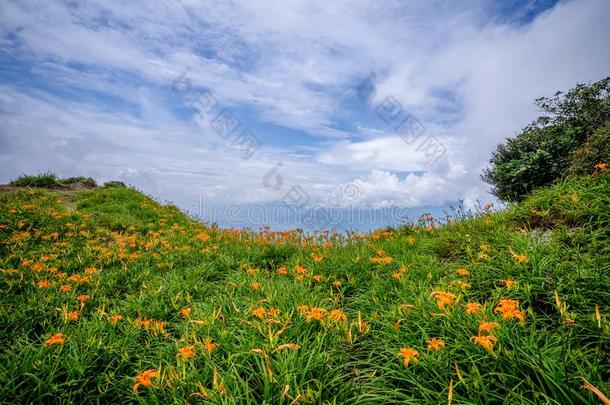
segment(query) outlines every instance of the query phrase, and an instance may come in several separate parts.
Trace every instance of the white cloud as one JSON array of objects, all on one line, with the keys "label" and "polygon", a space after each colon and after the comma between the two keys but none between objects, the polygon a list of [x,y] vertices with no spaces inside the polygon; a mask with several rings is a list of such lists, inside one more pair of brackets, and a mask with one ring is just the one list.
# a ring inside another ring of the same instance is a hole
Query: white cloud
[{"label": "white cloud", "polygon": [[[186,205],[203,192],[220,201],[250,202],[279,200],[284,192],[263,187],[261,178],[280,161],[284,186],[301,185],[314,200],[323,200],[351,181],[361,187],[363,203],[439,206],[463,197],[468,203],[488,196],[479,175],[495,145],[535,118],[534,98],[610,75],[609,25],[610,3],[604,0],[563,1],[527,25],[494,18],[487,1],[473,0],[449,4],[443,1],[340,2],[295,1],[279,6],[275,1],[244,2],[203,1],[152,3],[109,1],[102,5],[91,2],[2,2],[0,15],[1,53],[26,74],[13,84],[4,79],[0,99],[0,147],[1,181],[29,171],[52,170],[64,175],[91,175],[103,180],[119,177],[151,194]],[[190,120],[185,102],[170,93],[171,81],[188,66],[194,87],[210,88],[222,104],[253,118],[266,142],[253,159],[245,161],[209,129]],[[431,165],[416,145],[407,145],[369,110],[386,95],[393,95],[426,125],[425,136],[435,136],[448,150],[436,164]],[[338,100],[372,71],[378,74],[377,95],[372,105],[355,108]],[[280,125],[294,132],[270,136],[264,124]]]}]

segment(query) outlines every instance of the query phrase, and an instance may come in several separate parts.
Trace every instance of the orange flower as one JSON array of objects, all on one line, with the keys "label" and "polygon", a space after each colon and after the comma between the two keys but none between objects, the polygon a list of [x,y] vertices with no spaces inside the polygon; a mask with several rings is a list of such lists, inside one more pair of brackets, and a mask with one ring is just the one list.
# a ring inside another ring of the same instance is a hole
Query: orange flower
[{"label": "orange flower", "polygon": [[341,287],[342,283],[341,281],[337,280],[336,280],[333,282],[333,286],[337,287],[337,288]]},{"label": "orange flower", "polygon": [[488,335],[482,335],[484,336],[478,335],[480,336],[471,336],[471,341],[481,346],[485,349],[490,352],[493,351],[493,348],[497,342],[497,340],[494,336]]},{"label": "orange flower", "polygon": [[294,267],[295,274],[296,273],[302,275],[303,275],[307,274],[308,270],[305,268],[301,266],[298,265]]},{"label": "orange flower", "polygon": [[344,322],[347,320],[347,316],[345,314],[342,310],[343,309],[336,309],[331,311],[327,318],[328,319],[337,322]]},{"label": "orange flower", "polygon": [[191,346],[186,346],[179,349],[177,355],[175,356],[179,357],[184,360],[194,357],[195,353],[195,346],[193,345],[189,345]]},{"label": "orange flower", "polygon": [[186,307],[182,309],[180,313],[182,317],[187,318],[189,317],[192,311],[192,308],[188,307]]},{"label": "orange flower", "polygon": [[46,341],[46,345],[49,346],[57,344],[64,344],[64,342],[65,342],[63,333],[57,333],[52,336]]},{"label": "orange flower", "polygon": [[493,333],[495,329],[499,328],[501,326],[496,322],[481,322],[479,325],[479,334],[483,333],[484,332],[491,334]]},{"label": "orange flower", "polygon": [[312,256],[312,258],[315,264],[316,263],[321,262],[324,258],[323,256]]},{"label": "orange flower", "polygon": [[502,319],[505,320],[516,318],[522,323],[524,323],[525,317],[524,313],[520,309],[519,311],[518,301],[510,299],[501,299],[499,303],[494,310],[495,313],[502,313]]},{"label": "orange flower", "polygon": [[50,287],[51,284],[50,283],[48,280],[41,280],[43,281],[39,281],[37,284],[38,287],[41,288],[41,289]]},{"label": "orange flower", "polygon": [[436,299],[439,310],[445,310],[446,306],[449,305],[453,305],[457,297],[453,294],[448,292],[442,291],[435,291],[437,292],[433,292],[431,296],[435,298]]},{"label": "orange flower", "polygon": [[511,288],[517,284],[518,284],[518,282],[514,280],[509,278],[510,279],[504,279],[500,281],[506,286],[506,287],[510,289]]},{"label": "orange flower", "polygon": [[250,312],[259,319],[263,319],[266,314],[266,312],[265,308],[261,307],[259,307],[254,309]]},{"label": "orange flower", "polygon": [[274,351],[280,351],[288,349],[291,350],[298,350],[300,347],[300,345],[293,343],[286,343],[288,344],[283,344],[277,347]]},{"label": "orange flower", "polygon": [[322,282],[323,278],[321,275],[314,275],[312,278],[317,282]]},{"label": "orange flower", "polygon": [[256,282],[252,282],[251,284],[251,288],[254,290],[260,290],[260,283]]},{"label": "orange flower", "polygon": [[608,164],[604,162],[600,162],[594,165],[595,168],[603,172],[605,172],[608,168]]},{"label": "orange flower", "polygon": [[397,280],[400,279],[402,274],[400,273],[393,273],[391,276],[392,278]]},{"label": "orange flower", "polygon": [[72,291],[72,287],[69,285],[61,285],[59,289],[60,292],[68,293]]},{"label": "orange flower", "polygon": [[84,294],[80,295],[77,298],[78,301],[83,304],[90,299],[90,295]]},{"label": "orange flower", "polygon": [[442,339],[438,338],[432,338],[427,341],[428,345],[428,350],[433,350],[438,351],[442,348],[445,347],[445,343]]},{"label": "orange flower", "polygon": [[279,275],[287,275],[288,273],[286,267],[281,266],[283,267],[279,267],[276,271],[276,274]]},{"label": "orange flower", "polygon": [[259,273],[259,269],[257,268],[247,268],[246,271],[247,274],[252,275],[257,275]]},{"label": "orange flower", "polygon": [[277,308],[273,308],[273,307],[269,309],[268,312],[269,317],[273,318],[277,318],[280,314],[281,311]]},{"label": "orange flower", "polygon": [[66,316],[67,320],[74,321],[78,320],[79,316],[80,315],[78,311],[70,311],[72,312],[68,312]]},{"label": "orange flower", "polygon": [[509,252],[515,259],[515,260],[521,264],[525,264],[529,262],[529,260],[525,254],[517,254],[513,251],[511,247],[508,248]]},{"label": "orange flower", "polygon": [[389,264],[393,262],[393,258],[391,257],[374,257],[369,259],[371,263],[380,264]]},{"label": "orange flower", "polygon": [[212,341],[211,337],[207,337],[204,344],[204,347],[207,352],[210,353],[214,350],[220,345],[217,343],[212,342]]},{"label": "orange flower", "polygon": [[415,243],[416,239],[414,237],[410,236],[409,236],[405,238],[406,242],[410,245],[413,245]]},{"label": "orange flower", "polygon": [[302,314],[304,314],[309,311],[309,306],[307,305],[301,305],[297,307],[298,311]]},{"label": "orange flower", "polygon": [[401,357],[403,357],[403,363],[404,367],[407,367],[411,361],[412,359],[414,363],[418,363],[418,359],[419,353],[418,351],[412,348],[401,348],[398,354]]},{"label": "orange flower", "polygon": [[468,302],[468,303],[464,305],[466,309],[466,314],[468,315],[475,314],[481,312],[482,308],[482,305],[478,303],[474,302]]},{"label": "orange flower", "polygon": [[120,315],[113,315],[109,317],[110,322],[114,325],[120,320],[122,319],[122,316]]},{"label": "orange flower", "polygon": [[306,322],[310,324],[313,319],[320,321],[323,319],[327,312],[327,310],[323,308],[317,307],[313,307],[307,312],[306,317]]},{"label": "orange flower", "polygon": [[143,372],[135,377],[136,384],[134,384],[133,388],[133,392],[137,394],[138,393],[138,389],[141,385],[146,388],[151,388],[152,384],[151,378],[158,377],[159,373],[155,370],[150,369]]},{"label": "orange flower", "polygon": [[465,268],[459,268],[457,271],[458,275],[461,276],[465,277],[469,275],[470,274],[468,270]]}]

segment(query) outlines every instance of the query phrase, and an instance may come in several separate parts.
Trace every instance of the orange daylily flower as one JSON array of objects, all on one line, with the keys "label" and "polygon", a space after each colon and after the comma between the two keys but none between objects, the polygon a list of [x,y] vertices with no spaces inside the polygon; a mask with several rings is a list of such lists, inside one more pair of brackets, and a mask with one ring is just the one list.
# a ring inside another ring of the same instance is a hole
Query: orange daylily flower
[{"label": "orange daylily flower", "polygon": [[40,280],[36,285],[40,288],[46,288],[50,287],[51,283],[47,280]]},{"label": "orange daylily flower", "polygon": [[90,295],[84,294],[80,295],[77,298],[78,301],[83,304],[89,300],[90,299]]},{"label": "orange daylily flower", "polygon": [[333,282],[333,286],[337,287],[337,288],[341,287],[342,283],[341,281],[337,280],[336,280]]},{"label": "orange daylily flower", "polygon": [[48,339],[45,343],[48,346],[59,344],[64,344],[65,342],[63,333],[56,333]]},{"label": "orange daylily flower", "polygon": [[474,302],[469,302],[463,306],[466,308],[466,314],[468,315],[475,314],[481,312],[482,308],[482,305],[478,303]]},{"label": "orange daylily flower", "polygon": [[281,311],[277,308],[276,308],[273,307],[268,310],[268,316],[272,318],[277,318],[280,314]]},{"label": "orange daylily flower", "polygon": [[78,320],[80,315],[78,311],[72,311],[67,313],[66,318],[67,320],[74,321]]},{"label": "orange daylily flower", "polygon": [[280,351],[288,349],[291,350],[298,350],[300,347],[300,345],[293,343],[286,343],[288,344],[283,344],[277,347],[274,351]]},{"label": "orange daylily flower", "polygon": [[283,267],[279,267],[276,271],[276,274],[281,275],[287,275],[288,273],[286,267],[281,266]]},{"label": "orange daylily flower", "polygon": [[389,264],[393,262],[393,258],[388,256],[389,257],[374,257],[369,259],[371,263],[380,264]]},{"label": "orange daylily flower", "polygon": [[260,290],[260,283],[256,282],[252,282],[251,284],[251,288],[254,290]]},{"label": "orange daylily flower", "polygon": [[306,322],[310,324],[313,319],[320,321],[323,319],[327,312],[327,310],[323,308],[317,307],[312,307],[306,314]]},{"label": "orange daylily flower", "polygon": [[412,348],[401,348],[398,354],[401,357],[403,357],[403,363],[404,367],[407,367],[411,361],[412,359],[414,363],[418,363],[418,359],[419,353],[418,351]]},{"label": "orange daylily flower", "polygon": [[180,312],[181,316],[185,318],[188,318],[190,315],[192,311],[192,308],[190,307],[184,307]]},{"label": "orange daylily flower", "polygon": [[214,343],[211,338],[212,337],[207,337],[204,344],[204,347],[207,353],[210,353],[218,347],[219,345],[218,343]]},{"label": "orange daylily flower", "polygon": [[480,336],[471,336],[471,338],[470,338],[472,342],[481,346],[488,351],[491,352],[493,351],[493,348],[497,342],[497,340],[494,336],[488,335],[482,335],[484,336],[478,335]]},{"label": "orange daylily flower", "polygon": [[150,369],[143,372],[135,377],[136,384],[134,384],[133,388],[133,392],[137,394],[138,393],[138,389],[141,385],[146,388],[150,388],[153,385],[151,379],[159,376],[159,373],[155,370]]},{"label": "orange daylily flower", "polygon": [[442,348],[445,347],[445,343],[442,339],[438,338],[431,338],[427,341],[428,345],[428,350],[433,350],[438,351]]},{"label": "orange daylily flower", "polygon": [[479,325],[479,334],[483,333],[484,332],[491,334],[493,333],[495,329],[499,328],[501,326],[496,322],[481,322]]},{"label": "orange daylily flower", "polygon": [[524,313],[519,309],[519,305],[518,301],[511,299],[501,299],[499,303],[494,310],[495,313],[502,313],[502,319],[505,320],[516,318],[522,323],[524,323],[525,317]]},{"label": "orange daylily flower", "polygon": [[184,360],[194,357],[196,349],[194,345],[188,345],[190,346],[186,346],[179,349],[177,355],[175,356],[179,357]]},{"label": "orange daylily flower", "polygon": [[266,312],[265,308],[261,307],[259,307],[254,309],[250,312],[259,319],[263,319],[266,314]]},{"label": "orange daylily flower", "polygon": [[391,276],[392,278],[397,280],[401,278],[402,274],[400,273],[393,273]]},{"label": "orange daylily flower", "polygon": [[446,306],[449,305],[449,306],[454,304],[454,303],[457,298],[454,294],[448,292],[442,291],[436,291],[431,294],[432,297],[436,299],[438,307],[441,310],[445,310]]},{"label": "orange daylily flower", "polygon": [[122,316],[120,315],[113,315],[109,317],[110,322],[114,325],[120,320],[122,319]]},{"label": "orange daylily flower", "polygon": [[59,289],[60,292],[68,293],[72,291],[72,287],[69,285],[61,285]]},{"label": "orange daylily flower", "polygon": [[509,278],[510,279],[504,279],[500,281],[509,289],[518,284],[518,283],[519,282],[514,280]]},{"label": "orange daylily flower", "polygon": [[459,268],[457,271],[458,275],[461,276],[465,277],[469,275],[470,274],[468,270],[465,268]]},{"label": "orange daylily flower", "polygon": [[344,322],[348,319],[347,318],[346,314],[344,313],[342,309],[335,309],[331,311],[327,317],[327,319],[337,322]]}]

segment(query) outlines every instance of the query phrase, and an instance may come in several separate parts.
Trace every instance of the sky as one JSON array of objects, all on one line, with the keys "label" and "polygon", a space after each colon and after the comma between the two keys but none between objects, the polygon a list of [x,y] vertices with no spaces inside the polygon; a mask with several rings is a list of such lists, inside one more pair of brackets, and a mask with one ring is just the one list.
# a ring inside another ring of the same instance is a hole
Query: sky
[{"label": "sky", "polygon": [[147,1],[4,1],[0,3],[0,183],[4,183],[20,175],[51,171],[61,176],[91,176],[101,183],[118,179],[163,202],[171,202],[199,217],[228,226],[257,228],[265,224],[280,228],[299,226],[368,229],[394,223],[427,212],[437,215],[461,202],[468,207],[495,201],[480,176],[497,144],[516,134],[537,116],[534,99],[610,76],[610,0],[534,1],[464,0],[342,1]]}]

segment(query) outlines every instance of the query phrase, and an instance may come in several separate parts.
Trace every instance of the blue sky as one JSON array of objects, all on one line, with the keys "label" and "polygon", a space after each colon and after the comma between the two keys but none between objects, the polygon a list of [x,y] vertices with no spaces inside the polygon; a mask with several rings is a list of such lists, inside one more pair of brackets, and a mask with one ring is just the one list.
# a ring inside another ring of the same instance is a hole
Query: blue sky
[{"label": "blue sky", "polygon": [[[408,209],[411,216],[427,211],[438,212],[462,199],[467,207],[493,200],[479,176],[496,144],[513,135],[536,116],[533,99],[610,75],[609,25],[610,4],[607,0],[537,1],[343,1],[331,2],[304,0],[279,3],[272,1],[243,1],[109,2],[5,1],[0,4],[0,179],[3,183],[19,175],[51,170],[62,176],[86,175],[101,181],[120,179],[163,201],[168,200],[208,219],[212,217],[201,201],[217,204],[222,212],[213,216],[224,225],[232,225],[221,214],[237,206],[245,217],[238,226],[262,226],[246,214],[249,206],[276,207],[299,194],[302,208],[329,206],[344,209]],[[210,122],[227,110],[240,124],[230,135]],[[194,99],[216,102],[208,114],[198,114],[192,107]],[[299,220],[269,222],[278,227],[299,226]],[[364,229],[370,225],[350,224]]]}]

